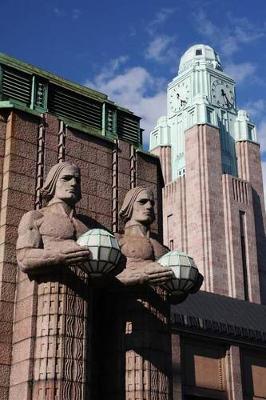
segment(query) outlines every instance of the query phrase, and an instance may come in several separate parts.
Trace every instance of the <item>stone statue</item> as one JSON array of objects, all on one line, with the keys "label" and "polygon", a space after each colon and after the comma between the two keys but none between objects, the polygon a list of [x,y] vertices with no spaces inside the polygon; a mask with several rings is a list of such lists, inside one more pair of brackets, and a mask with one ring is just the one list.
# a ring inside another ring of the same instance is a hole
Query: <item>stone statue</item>
[{"label": "stone statue", "polygon": [[70,162],[62,162],[53,166],[47,176],[42,191],[43,197],[47,204],[39,210],[30,211],[23,216],[18,229],[17,252],[17,259],[20,269],[29,275],[35,288],[37,305],[35,319],[36,330],[32,332],[34,345],[32,388],[32,399],[39,400],[45,398],[70,400],[75,399],[84,399],[90,389],[89,382],[87,354],[90,287],[87,276],[79,267],[90,255],[88,248],[79,246],[76,241],[79,236],[88,230],[75,213],[75,204],[81,199],[80,176],[79,168]]},{"label": "stone statue", "polygon": [[29,274],[43,273],[51,267],[59,265],[68,265],[80,263],[86,260],[91,252],[87,248],[79,246],[76,242],[77,237],[89,229],[77,218],[75,211],[75,204],[81,199],[80,176],[79,168],[70,162],[62,162],[53,166],[49,172],[45,181],[42,191],[43,197],[48,203],[45,207],[39,210],[30,211],[23,216],[18,229],[17,252],[17,256],[18,264],[23,271]]},{"label": "stone statue", "polygon": [[[111,287],[107,288],[106,297],[101,309],[101,315],[104,321],[103,331],[98,334],[107,339],[101,342],[104,361],[100,364],[101,376],[98,397],[102,398],[127,400],[138,399],[170,400],[171,362],[171,337],[169,328],[170,314],[170,304],[168,300],[166,291],[160,286],[173,276],[171,270],[160,265],[155,261],[169,250],[151,237],[150,228],[155,218],[154,207],[154,197],[152,191],[143,187],[137,187],[127,192],[119,215],[125,223],[124,233],[117,235],[121,251],[126,259],[125,268],[116,278],[122,283],[116,290]],[[108,330],[106,335],[106,325]]]},{"label": "stone statue", "polygon": [[119,215],[125,224],[124,233],[118,236],[120,246],[122,254],[126,257],[126,267],[117,277],[124,285],[133,285],[146,283],[154,285],[160,285],[173,276],[172,270],[164,268],[155,261],[170,250],[162,245],[156,240],[150,237],[150,227],[155,218],[154,209],[154,196],[152,191],[143,187],[137,187],[130,190],[126,195]]}]

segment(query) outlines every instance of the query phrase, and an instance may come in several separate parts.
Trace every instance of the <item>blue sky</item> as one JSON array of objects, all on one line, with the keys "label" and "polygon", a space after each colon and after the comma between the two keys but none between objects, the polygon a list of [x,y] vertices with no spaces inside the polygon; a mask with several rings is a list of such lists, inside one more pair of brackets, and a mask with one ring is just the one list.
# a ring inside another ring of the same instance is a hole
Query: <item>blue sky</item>
[{"label": "blue sky", "polygon": [[127,107],[142,117],[142,126],[148,132],[154,125],[158,117],[164,114],[166,109],[166,84],[176,75],[180,56],[192,45],[197,43],[210,44],[219,54],[225,71],[237,81],[237,103],[239,108],[248,109],[252,120],[256,122],[264,160],[263,167],[266,173],[266,68],[266,0],[205,0],[201,1],[195,0],[186,1],[180,0],[106,0],[96,1],[42,0],[1,0],[0,5],[1,20],[0,31],[0,51],[81,84],[86,84],[108,94],[110,98]]}]

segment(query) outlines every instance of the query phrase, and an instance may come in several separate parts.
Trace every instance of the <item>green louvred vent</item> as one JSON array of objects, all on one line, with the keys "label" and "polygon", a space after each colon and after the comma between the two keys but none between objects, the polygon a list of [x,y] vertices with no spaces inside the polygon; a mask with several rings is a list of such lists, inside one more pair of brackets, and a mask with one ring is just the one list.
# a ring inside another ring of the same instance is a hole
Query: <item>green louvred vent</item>
[{"label": "green louvred vent", "polygon": [[64,118],[80,123],[92,126],[100,130],[102,127],[102,104],[87,97],[65,89],[59,86],[55,85],[49,85],[48,102],[48,112],[53,113],[58,116]]},{"label": "green louvred vent", "polygon": [[135,143],[137,146],[140,142],[140,135],[139,120],[140,118],[133,115],[132,116],[127,114],[127,113],[121,111],[117,111],[117,128],[118,136],[120,139]]},{"label": "green louvred vent", "polygon": [[53,115],[64,121],[66,125],[73,129],[80,130],[88,134],[98,135],[112,141],[118,139],[124,140],[138,147],[142,147],[142,131],[140,128],[140,118],[127,109],[119,106],[114,102],[109,100],[107,95],[98,91],[61,78],[49,72],[44,71],[34,66],[15,59],[4,54],[0,53],[0,108],[13,108],[19,110],[25,111],[36,116],[46,113]]},{"label": "green louvred vent", "polygon": [[13,69],[9,67],[4,66],[2,69],[2,96],[3,100],[7,100],[12,99],[23,103],[29,106],[31,101],[31,94],[32,76],[21,71]]}]

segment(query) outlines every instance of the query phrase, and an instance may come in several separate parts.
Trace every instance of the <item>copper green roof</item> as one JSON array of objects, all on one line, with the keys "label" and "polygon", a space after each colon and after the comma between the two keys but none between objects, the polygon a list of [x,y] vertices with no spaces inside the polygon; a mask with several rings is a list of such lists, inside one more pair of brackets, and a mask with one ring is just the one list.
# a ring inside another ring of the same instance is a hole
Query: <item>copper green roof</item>
[{"label": "copper green roof", "polygon": [[139,125],[140,118],[129,110],[116,104],[109,99],[107,95],[93,89],[78,84],[62,78],[29,64],[23,62],[4,54],[0,53],[0,108],[17,108],[30,113],[39,114],[47,112],[56,116],[67,124],[81,130],[94,134],[98,134],[111,139],[120,138],[140,147],[142,142],[141,135],[142,132]]}]

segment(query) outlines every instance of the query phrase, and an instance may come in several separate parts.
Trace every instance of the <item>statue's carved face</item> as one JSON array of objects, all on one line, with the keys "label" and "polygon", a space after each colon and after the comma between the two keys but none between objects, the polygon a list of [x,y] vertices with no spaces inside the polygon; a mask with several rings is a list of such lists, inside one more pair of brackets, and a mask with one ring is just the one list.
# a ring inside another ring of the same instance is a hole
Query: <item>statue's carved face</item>
[{"label": "statue's carved face", "polygon": [[80,177],[80,173],[78,169],[74,166],[68,166],[63,169],[60,173],[57,182],[55,191],[54,198],[62,200],[68,204],[73,206],[80,200],[81,196]]},{"label": "statue's carved face", "polygon": [[140,223],[144,225],[149,225],[153,222],[155,218],[154,211],[154,198],[153,193],[147,190],[143,190],[137,197],[135,202],[133,206],[133,210],[132,214],[131,221],[135,221],[136,223]]}]

